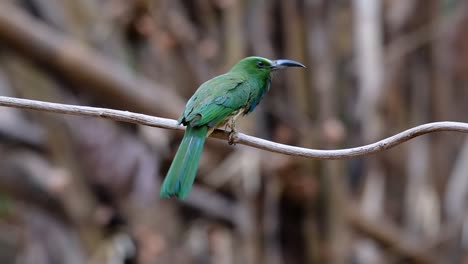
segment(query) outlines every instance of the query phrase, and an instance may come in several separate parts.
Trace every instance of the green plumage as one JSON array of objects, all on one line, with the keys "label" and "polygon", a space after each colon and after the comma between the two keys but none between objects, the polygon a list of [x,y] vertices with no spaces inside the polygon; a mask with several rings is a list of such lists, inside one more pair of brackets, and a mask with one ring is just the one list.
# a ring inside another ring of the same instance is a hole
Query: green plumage
[{"label": "green plumage", "polygon": [[161,188],[160,197],[167,197],[176,196],[181,199],[185,199],[188,195],[195,178],[200,158],[206,138],[208,127],[204,126],[195,128],[188,126],[181,143],[171,165],[166,178]]},{"label": "green plumage", "polygon": [[254,110],[270,86],[270,75],[272,71],[286,67],[304,67],[301,63],[289,60],[279,60],[273,61],[260,57],[249,57],[240,61],[228,72],[203,83],[189,100],[183,113],[179,119],[179,123],[187,126],[186,132],[161,188],[160,197],[170,197],[175,196],[181,199],[187,198],[195,178],[205,139],[213,129],[221,125],[235,116],[244,115]]}]

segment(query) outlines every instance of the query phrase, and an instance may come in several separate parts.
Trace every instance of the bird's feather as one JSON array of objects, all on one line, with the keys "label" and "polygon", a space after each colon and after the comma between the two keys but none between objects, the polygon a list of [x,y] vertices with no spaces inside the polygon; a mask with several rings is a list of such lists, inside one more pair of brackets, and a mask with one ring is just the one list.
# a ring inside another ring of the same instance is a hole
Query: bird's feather
[{"label": "bird's feather", "polygon": [[189,193],[195,178],[199,163],[199,161],[203,148],[208,130],[208,126],[196,127],[187,126],[186,131],[165,179],[162,185],[160,195],[162,197],[170,197],[175,196],[181,199],[185,199]]}]

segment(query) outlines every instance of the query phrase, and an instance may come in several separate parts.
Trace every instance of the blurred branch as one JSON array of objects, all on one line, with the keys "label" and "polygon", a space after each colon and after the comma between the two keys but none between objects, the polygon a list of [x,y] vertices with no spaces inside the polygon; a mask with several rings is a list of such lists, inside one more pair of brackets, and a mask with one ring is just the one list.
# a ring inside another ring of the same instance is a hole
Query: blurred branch
[{"label": "blurred branch", "polygon": [[61,170],[48,164],[47,161],[38,155],[31,152],[21,151],[12,151],[7,154],[1,153],[3,157],[0,163],[1,172],[0,175],[0,192],[4,195],[8,195],[24,202],[42,209],[55,216],[62,221],[72,223],[73,219],[71,219],[66,207],[60,199],[59,193],[64,185],[68,184],[68,179]]},{"label": "blurred branch", "polygon": [[183,204],[197,209],[204,212],[208,215],[221,219],[225,221],[234,223],[239,225],[239,210],[241,209],[238,203],[233,202],[230,200],[208,189],[197,186],[193,186],[190,196],[185,200],[178,200]]},{"label": "blurred branch", "polygon": [[400,255],[410,259],[416,263],[436,263],[436,261],[429,251],[426,251],[424,247],[419,246],[405,238],[398,228],[395,227],[384,221],[371,221],[355,210],[356,207],[349,207],[355,209],[346,209],[346,218],[356,230],[369,236],[381,244],[387,247],[391,250]]},{"label": "blurred branch", "polygon": [[180,97],[170,89],[165,88],[137,75],[133,74],[119,63],[106,58],[82,45],[77,41],[52,30],[43,23],[33,18],[20,9],[11,4],[1,2],[0,7],[0,42],[31,59],[49,67],[69,79],[80,84],[79,88],[96,95],[101,100],[115,107],[124,107],[140,112],[151,114],[162,114],[172,117],[177,116],[184,103]]},{"label": "blurred branch", "polygon": [[452,16],[446,17],[437,17],[431,22],[411,32],[398,37],[391,41],[386,48],[384,64],[389,65],[395,62],[395,61],[408,55],[420,48],[424,45],[436,40],[446,38],[453,33],[456,23],[460,21],[464,13],[464,9],[462,7],[464,2],[460,1],[459,5],[460,5]]},{"label": "blurred branch", "polygon": [[[404,131],[395,135],[370,144],[353,148],[332,150],[321,150],[298,147],[282,144],[239,133],[233,134],[233,143],[241,144],[273,152],[289,155],[322,160],[339,159],[344,159],[373,154],[384,151],[418,136],[430,133],[444,131],[448,131],[468,133],[468,123],[444,121],[424,124]],[[0,96],[0,106],[3,106],[34,110],[57,113],[84,116],[105,118],[113,120],[168,129],[180,130],[184,130],[183,126],[178,125],[176,120],[117,110],[110,109],[52,103],[40,101]],[[226,131],[217,129],[212,135],[214,138],[228,140],[230,133]]]}]

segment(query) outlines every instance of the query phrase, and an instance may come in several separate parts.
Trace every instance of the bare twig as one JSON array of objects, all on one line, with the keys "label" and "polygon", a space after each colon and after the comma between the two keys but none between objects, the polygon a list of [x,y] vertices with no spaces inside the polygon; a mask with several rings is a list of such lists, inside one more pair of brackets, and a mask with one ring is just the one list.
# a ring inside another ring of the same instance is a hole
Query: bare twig
[{"label": "bare twig", "polygon": [[[433,132],[448,131],[468,133],[468,123],[444,121],[424,124],[404,131],[395,135],[376,142],[371,144],[352,148],[332,150],[321,150],[298,147],[277,143],[240,133],[234,134],[234,143],[241,144],[273,152],[294,156],[324,160],[343,159],[374,154],[391,148],[416,137]],[[119,121],[168,129],[184,130],[184,127],[177,125],[176,120],[151,116],[147,115],[124,111],[110,109],[52,103],[40,101],[0,96],[0,106],[3,106],[57,113],[94,117],[106,118]],[[216,130],[211,136],[216,138],[227,140],[229,136],[229,132],[221,130]]]}]

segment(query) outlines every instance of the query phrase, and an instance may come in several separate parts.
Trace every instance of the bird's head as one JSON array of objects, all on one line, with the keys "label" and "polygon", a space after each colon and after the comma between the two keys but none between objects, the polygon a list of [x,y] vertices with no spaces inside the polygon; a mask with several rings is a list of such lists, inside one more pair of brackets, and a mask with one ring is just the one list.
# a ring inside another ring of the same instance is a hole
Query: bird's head
[{"label": "bird's head", "polygon": [[248,57],[241,60],[230,70],[233,71],[242,71],[246,72],[250,74],[270,76],[269,75],[271,72],[288,67],[305,67],[304,65],[298,62],[291,60],[286,59],[270,60],[266,58],[254,56],[252,57]]}]

